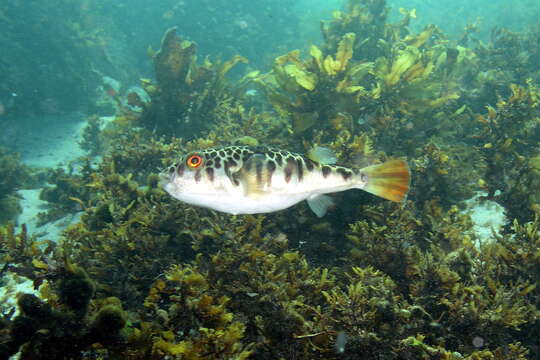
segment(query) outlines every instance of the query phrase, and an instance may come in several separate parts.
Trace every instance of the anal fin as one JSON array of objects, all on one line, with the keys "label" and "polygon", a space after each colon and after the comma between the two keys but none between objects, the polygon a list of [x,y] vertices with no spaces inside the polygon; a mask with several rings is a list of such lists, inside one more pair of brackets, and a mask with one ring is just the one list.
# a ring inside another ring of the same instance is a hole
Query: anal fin
[{"label": "anal fin", "polygon": [[326,213],[329,207],[331,207],[334,203],[331,197],[330,197],[326,195],[316,195],[307,199],[307,202],[310,208],[319,218],[324,216]]}]

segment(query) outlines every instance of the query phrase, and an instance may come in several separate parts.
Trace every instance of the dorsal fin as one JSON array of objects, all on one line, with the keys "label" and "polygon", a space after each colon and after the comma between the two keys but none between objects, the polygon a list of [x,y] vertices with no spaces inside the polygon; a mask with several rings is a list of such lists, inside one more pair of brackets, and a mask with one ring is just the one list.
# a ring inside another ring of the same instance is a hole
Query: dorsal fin
[{"label": "dorsal fin", "polygon": [[337,158],[334,153],[331,149],[319,146],[315,146],[307,153],[307,157],[311,160],[319,163],[325,165],[331,165],[337,163]]}]

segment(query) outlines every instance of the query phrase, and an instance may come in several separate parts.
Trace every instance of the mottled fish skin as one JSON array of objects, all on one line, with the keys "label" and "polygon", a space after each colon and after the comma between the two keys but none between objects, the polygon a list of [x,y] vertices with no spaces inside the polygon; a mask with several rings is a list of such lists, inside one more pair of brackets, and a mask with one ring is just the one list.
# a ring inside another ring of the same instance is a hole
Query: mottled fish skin
[{"label": "mottled fish skin", "polygon": [[[299,154],[271,147],[261,146],[254,147],[244,146],[231,146],[223,148],[209,149],[187,154],[175,165],[170,167],[168,172],[161,174],[161,184],[170,195],[184,202],[232,214],[250,214],[271,212],[287,208],[303,200],[313,199],[322,194],[337,192],[353,188],[363,188],[368,180],[362,170],[333,165],[321,164]],[[186,162],[194,156],[201,159],[201,164],[194,168]]]}]

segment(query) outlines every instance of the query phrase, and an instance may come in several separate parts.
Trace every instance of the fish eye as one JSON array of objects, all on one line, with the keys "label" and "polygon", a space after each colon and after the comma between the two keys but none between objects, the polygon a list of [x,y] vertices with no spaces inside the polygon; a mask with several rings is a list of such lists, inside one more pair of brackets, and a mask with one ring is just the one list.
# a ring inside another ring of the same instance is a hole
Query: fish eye
[{"label": "fish eye", "polygon": [[197,154],[193,154],[188,157],[186,161],[186,165],[190,168],[193,169],[197,168],[202,165],[203,161],[202,157],[201,156]]}]

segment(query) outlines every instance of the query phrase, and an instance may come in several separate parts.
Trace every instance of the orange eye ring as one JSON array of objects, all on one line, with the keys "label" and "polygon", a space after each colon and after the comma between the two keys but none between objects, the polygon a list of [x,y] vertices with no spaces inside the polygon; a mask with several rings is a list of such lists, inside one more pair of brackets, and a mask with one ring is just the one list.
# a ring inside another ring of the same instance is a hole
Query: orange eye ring
[{"label": "orange eye ring", "polygon": [[186,161],[186,165],[190,168],[193,169],[197,168],[201,166],[203,162],[203,160],[202,156],[195,154],[193,154],[188,157]]}]

